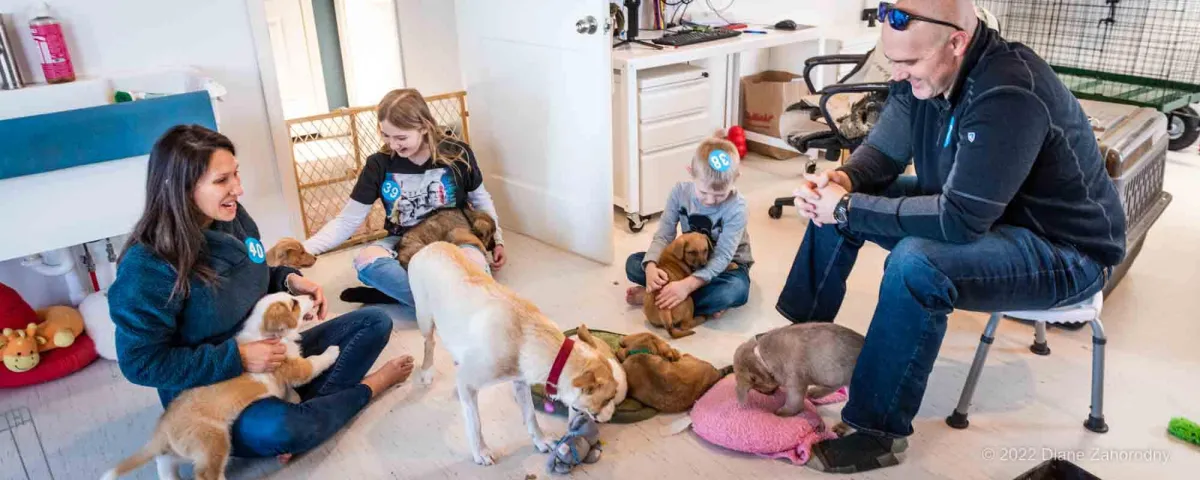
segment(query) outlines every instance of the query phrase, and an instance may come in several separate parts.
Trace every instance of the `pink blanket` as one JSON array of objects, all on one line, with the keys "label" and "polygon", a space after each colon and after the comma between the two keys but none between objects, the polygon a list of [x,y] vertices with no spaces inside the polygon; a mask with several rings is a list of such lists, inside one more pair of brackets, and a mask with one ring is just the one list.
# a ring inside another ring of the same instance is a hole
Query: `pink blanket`
[{"label": "pink blanket", "polygon": [[782,388],[769,397],[752,390],[749,394],[746,407],[739,405],[736,396],[736,381],[734,375],[728,375],[716,384],[698,400],[690,413],[693,430],[702,438],[714,444],[733,450],[773,458],[784,458],[800,466],[808,461],[813,443],[837,437],[827,429],[814,406],[845,401],[849,396],[845,387],[823,398],[805,401],[804,411],[792,417],[778,417],[774,412],[784,404],[786,395]]}]

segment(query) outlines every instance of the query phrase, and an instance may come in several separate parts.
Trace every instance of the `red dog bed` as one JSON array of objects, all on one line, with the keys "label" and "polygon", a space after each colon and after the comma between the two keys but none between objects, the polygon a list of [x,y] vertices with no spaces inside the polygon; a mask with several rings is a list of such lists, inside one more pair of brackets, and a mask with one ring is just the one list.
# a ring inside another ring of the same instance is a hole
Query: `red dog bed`
[{"label": "red dog bed", "polygon": [[[43,352],[39,364],[28,372],[15,373],[0,365],[0,388],[18,387],[46,382],[60,378],[75,372],[88,365],[98,357],[94,342],[85,332],[77,338],[72,345]],[[39,323],[40,321],[34,310],[21,298],[17,292],[0,282],[0,330],[5,328],[22,329],[30,323]]]}]

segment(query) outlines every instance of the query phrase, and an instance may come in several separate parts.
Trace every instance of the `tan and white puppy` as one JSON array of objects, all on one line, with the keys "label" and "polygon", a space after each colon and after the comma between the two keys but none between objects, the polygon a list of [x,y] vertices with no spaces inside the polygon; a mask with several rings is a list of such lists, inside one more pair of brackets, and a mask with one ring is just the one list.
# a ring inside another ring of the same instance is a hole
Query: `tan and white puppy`
[{"label": "tan and white puppy", "polygon": [[258,302],[235,340],[240,343],[273,338],[282,339],[288,346],[288,355],[283,364],[271,373],[246,373],[229,380],[185,391],[172,401],[158,422],[150,441],[137,453],[121,462],[103,476],[105,480],[114,479],[135,469],[152,459],[157,459],[159,479],[178,479],[177,467],[180,461],[191,461],[195,466],[195,477],[200,480],[225,478],[224,472],[231,448],[230,428],[242,411],[255,401],[273,396],[284,399],[290,388],[307,384],[334,364],[339,354],[339,348],[333,345],[319,355],[302,358],[294,340],[299,338],[298,330],[303,319],[313,315],[313,300],[306,296],[294,296],[283,292],[266,296]]},{"label": "tan and white puppy", "polygon": [[[536,419],[529,385],[547,381],[565,336],[537,307],[497,282],[455,246],[445,242],[436,242],[427,246],[413,256],[408,270],[419,328],[426,339],[420,382],[427,385],[432,382],[435,329],[457,364],[457,390],[464,413],[467,437],[475,462],[481,465],[492,465],[496,458],[483,440],[477,399],[478,389],[493,383],[511,381],[529,433],[539,452],[549,452],[553,441],[544,435]],[[554,397],[572,409],[595,417],[602,422],[608,421],[614,412],[618,386],[610,361],[587,342],[575,341],[557,382],[558,392]]]}]

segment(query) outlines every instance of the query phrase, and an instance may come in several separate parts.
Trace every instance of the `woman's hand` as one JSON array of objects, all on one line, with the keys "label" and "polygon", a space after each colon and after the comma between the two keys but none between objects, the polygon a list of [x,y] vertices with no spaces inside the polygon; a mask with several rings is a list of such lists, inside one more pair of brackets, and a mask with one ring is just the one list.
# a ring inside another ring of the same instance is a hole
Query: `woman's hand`
[{"label": "woman's hand", "polygon": [[503,244],[497,244],[493,250],[492,254],[493,260],[490,265],[492,270],[498,270],[506,264],[507,260]]},{"label": "woman's hand", "polygon": [[687,299],[690,294],[703,285],[703,281],[693,276],[690,276],[686,278],[678,281],[668,283],[657,296],[656,301],[656,306],[662,310],[669,310],[674,308]]},{"label": "woman's hand", "polygon": [[286,347],[277,339],[269,339],[251,343],[239,344],[238,348],[244,370],[251,373],[269,373],[278,368],[286,358]]},{"label": "woman's hand", "polygon": [[317,317],[320,321],[325,319],[327,306],[325,297],[323,293],[323,288],[315,282],[302,276],[293,273],[287,276],[287,286],[289,291],[294,294],[309,295],[314,299],[314,306],[317,310]]}]

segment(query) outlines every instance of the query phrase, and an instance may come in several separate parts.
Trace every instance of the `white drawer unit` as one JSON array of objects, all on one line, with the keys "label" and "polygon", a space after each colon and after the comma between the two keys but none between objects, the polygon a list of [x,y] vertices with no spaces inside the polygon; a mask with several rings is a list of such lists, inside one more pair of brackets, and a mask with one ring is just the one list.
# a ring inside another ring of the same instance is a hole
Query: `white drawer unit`
[{"label": "white drawer unit", "polygon": [[639,127],[640,149],[643,155],[668,147],[677,145],[682,142],[704,136],[708,131],[710,120],[705,109],[697,112],[677,117],[668,118],[653,122],[642,122]]},{"label": "white drawer unit", "polygon": [[[704,68],[686,64],[675,64],[639,71],[636,94],[638,126],[632,129],[627,128],[621,115],[614,115],[614,195],[617,205],[625,209],[632,229],[638,231],[648,216],[662,212],[669,192],[676,183],[687,179],[686,168],[699,142],[714,132],[714,117],[710,114],[713,84],[709,74]],[[639,155],[636,171],[630,171],[631,165],[622,147],[625,132],[636,131]],[[630,211],[625,200],[630,193],[629,175],[635,176],[636,193],[640,199],[640,211]],[[617,99],[614,87],[614,112],[622,111]],[[620,82],[619,72],[615,74],[613,82]]]}]

